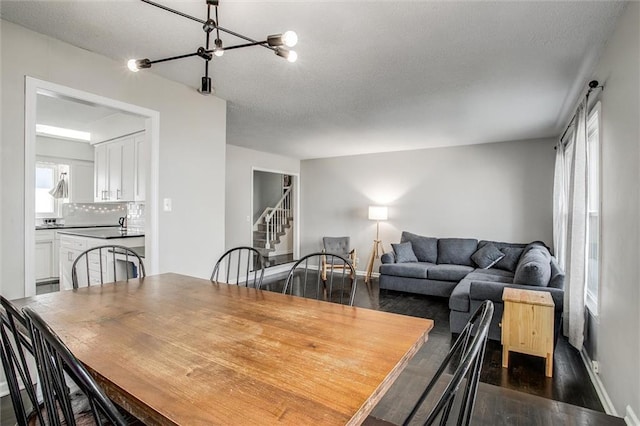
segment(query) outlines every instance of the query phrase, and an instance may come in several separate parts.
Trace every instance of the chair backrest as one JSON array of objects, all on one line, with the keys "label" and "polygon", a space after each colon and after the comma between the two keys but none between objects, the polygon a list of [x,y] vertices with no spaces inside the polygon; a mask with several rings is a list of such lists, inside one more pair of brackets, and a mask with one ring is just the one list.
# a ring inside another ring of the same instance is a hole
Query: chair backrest
[{"label": "chair backrest", "polygon": [[469,320],[411,412],[402,425],[407,425],[412,421],[427,398],[449,366],[453,365],[459,355],[459,363],[444,390],[431,410],[424,425],[432,425],[438,418],[441,425],[446,425],[458,392],[465,377],[466,383],[460,399],[459,398],[457,425],[469,425],[475,402],[480,374],[484,357],[489,328],[495,307],[491,301],[485,300]]},{"label": "chair backrest", "polygon": [[211,281],[220,281],[220,269],[224,268],[222,279],[226,283],[243,284],[248,287],[261,288],[264,274],[264,261],[260,252],[256,249],[252,247],[241,246],[229,250],[222,255],[215,264],[211,277]]},{"label": "chair backrest", "polygon": [[27,319],[36,357],[40,381],[42,388],[49,425],[59,425],[63,423],[70,425],[76,425],[70,392],[71,384],[66,381],[70,379],[88,399],[90,412],[96,424],[103,424],[103,418],[114,425],[126,425],[126,422],[113,403],[105,394],[85,368],[70,351],[50,327],[33,309],[26,307],[23,311]]},{"label": "chair backrest", "polygon": [[325,252],[328,253],[342,255],[348,255],[350,251],[350,237],[323,237],[323,247]]},{"label": "chair backrest", "polygon": [[[0,334],[1,338],[0,355],[18,426],[26,426],[31,418],[36,415],[41,424],[45,423],[38,403],[36,390],[30,374],[29,361],[33,360],[34,353],[30,338],[26,319],[18,309],[8,300],[0,295],[0,302],[4,310],[0,314]],[[22,382],[28,400],[24,399],[20,390]]]},{"label": "chair backrest", "polygon": [[[355,270],[350,260],[340,255],[318,252],[304,256],[293,265],[287,277],[283,290],[283,294],[295,295],[344,304],[353,306],[357,284],[357,278]],[[322,264],[324,258],[327,265],[346,265],[339,268],[328,267],[327,276],[323,281],[322,274]]]},{"label": "chair backrest", "polygon": [[135,252],[131,248],[119,245],[103,245],[88,249],[81,253],[75,260],[72,266],[72,280],[73,288],[76,289],[80,286],[97,284],[101,285],[107,283],[145,277],[146,273],[142,258]]}]

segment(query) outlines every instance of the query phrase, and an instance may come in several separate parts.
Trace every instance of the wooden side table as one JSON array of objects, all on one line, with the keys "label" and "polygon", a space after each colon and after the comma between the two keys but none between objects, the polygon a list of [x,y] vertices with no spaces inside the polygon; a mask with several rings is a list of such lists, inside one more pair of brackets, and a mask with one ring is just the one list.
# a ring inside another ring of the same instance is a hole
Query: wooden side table
[{"label": "wooden side table", "polygon": [[553,362],[554,326],[554,302],[549,292],[526,290],[510,288],[505,288],[503,292],[504,310],[502,322],[502,343],[503,347],[502,366],[508,369],[509,352],[513,351],[546,358],[545,376],[552,377]]}]

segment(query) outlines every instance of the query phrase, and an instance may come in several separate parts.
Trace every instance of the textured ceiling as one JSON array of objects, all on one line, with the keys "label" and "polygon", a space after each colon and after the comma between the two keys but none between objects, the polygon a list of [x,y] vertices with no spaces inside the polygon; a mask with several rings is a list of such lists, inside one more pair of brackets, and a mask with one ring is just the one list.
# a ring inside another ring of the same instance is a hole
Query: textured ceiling
[{"label": "textured ceiling", "polygon": [[[216,95],[228,101],[227,143],[300,158],[311,158],[557,136],[562,130],[602,48],[624,8],[624,3],[611,1],[541,2],[300,1],[220,1],[220,25],[257,39],[292,28],[299,34],[298,62],[291,64],[260,47],[231,51],[212,61],[213,81]],[[1,1],[2,18],[124,63],[131,57],[156,59],[195,51],[205,38],[199,24],[135,0],[109,1]],[[196,88],[203,73],[203,62],[199,57],[156,65],[149,71]],[[204,1],[156,1],[200,18],[206,17]],[[222,36],[227,45],[238,42],[229,36]]]}]

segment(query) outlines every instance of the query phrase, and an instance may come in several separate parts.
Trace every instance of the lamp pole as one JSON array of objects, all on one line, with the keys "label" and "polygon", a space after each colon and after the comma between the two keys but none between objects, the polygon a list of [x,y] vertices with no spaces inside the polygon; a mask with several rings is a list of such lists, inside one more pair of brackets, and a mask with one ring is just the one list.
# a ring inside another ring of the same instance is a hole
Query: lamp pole
[{"label": "lamp pole", "polygon": [[369,284],[372,276],[375,260],[379,258],[381,253],[385,254],[383,247],[382,242],[379,236],[379,228],[380,220],[387,220],[388,216],[387,207],[381,206],[369,206],[369,220],[376,220],[376,237],[373,242],[373,246],[367,267],[365,278],[365,283]]}]

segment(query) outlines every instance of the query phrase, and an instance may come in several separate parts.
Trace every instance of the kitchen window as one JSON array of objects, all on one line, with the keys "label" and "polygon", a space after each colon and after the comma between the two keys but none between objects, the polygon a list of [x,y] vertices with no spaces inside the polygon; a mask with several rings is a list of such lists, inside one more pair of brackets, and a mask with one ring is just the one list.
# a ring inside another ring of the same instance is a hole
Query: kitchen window
[{"label": "kitchen window", "polygon": [[61,173],[69,173],[69,165],[41,162],[36,162],[35,179],[35,209],[37,218],[57,217],[61,217],[61,210],[63,202],[68,202],[68,199],[56,199],[49,193],[57,184]]}]

